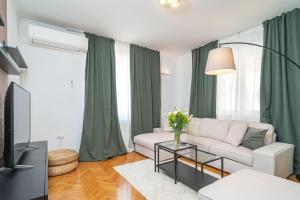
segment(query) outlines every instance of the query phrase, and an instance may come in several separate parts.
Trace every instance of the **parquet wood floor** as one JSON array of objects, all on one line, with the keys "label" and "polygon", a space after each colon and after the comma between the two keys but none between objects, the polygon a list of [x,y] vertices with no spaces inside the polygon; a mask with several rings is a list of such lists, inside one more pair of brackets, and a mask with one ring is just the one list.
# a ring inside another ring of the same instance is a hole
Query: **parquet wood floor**
[{"label": "parquet wood floor", "polygon": [[137,200],[146,199],[138,192],[121,176],[112,168],[116,166],[141,160],[146,159],[145,157],[139,154],[135,153],[128,153],[128,154],[104,161],[94,162],[80,162],[78,168],[72,172],[68,174],[60,176],[54,177],[49,177],[48,184],[48,199],[51,200],[111,200]]},{"label": "parquet wood floor", "polygon": [[[72,172],[63,176],[53,177],[49,177],[48,186],[48,199],[51,200],[118,200],[141,200],[146,199],[121,176],[112,168],[116,166],[141,160],[146,159],[146,157],[134,152],[105,161],[93,162],[80,162],[78,168]],[[220,173],[220,171],[210,167],[206,167],[206,169],[216,173]],[[295,177],[291,175],[290,180],[296,181]]]}]

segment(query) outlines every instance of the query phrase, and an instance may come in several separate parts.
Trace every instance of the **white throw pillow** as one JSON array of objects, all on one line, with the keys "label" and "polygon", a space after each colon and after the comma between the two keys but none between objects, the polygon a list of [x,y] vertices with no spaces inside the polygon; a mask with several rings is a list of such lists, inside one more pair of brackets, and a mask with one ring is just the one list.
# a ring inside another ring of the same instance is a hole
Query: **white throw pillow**
[{"label": "white throw pillow", "polygon": [[199,128],[202,121],[202,119],[200,118],[196,118],[192,117],[189,123],[188,130],[188,132],[195,136],[198,136],[199,134]]},{"label": "white throw pillow", "polygon": [[235,146],[239,146],[246,132],[248,127],[248,123],[246,122],[234,122],[230,127],[227,135],[224,141],[225,142],[231,144]]},{"label": "white throw pillow", "polygon": [[201,124],[199,128],[199,132],[198,136],[208,137],[222,141],[224,141],[225,138],[227,134],[231,123],[230,122],[230,121],[221,120],[210,118],[203,118]]},{"label": "white throw pillow", "polygon": [[162,131],[165,132],[171,132],[172,130],[173,129],[169,126],[169,122],[168,118],[164,117],[163,118]]}]

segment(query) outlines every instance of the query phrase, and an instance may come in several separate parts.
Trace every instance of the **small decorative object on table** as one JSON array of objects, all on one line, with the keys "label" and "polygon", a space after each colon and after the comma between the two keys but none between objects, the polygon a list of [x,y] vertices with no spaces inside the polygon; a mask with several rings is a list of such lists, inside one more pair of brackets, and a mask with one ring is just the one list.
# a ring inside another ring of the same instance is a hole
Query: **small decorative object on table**
[{"label": "small decorative object on table", "polygon": [[175,144],[178,145],[180,144],[180,137],[182,133],[182,130],[187,127],[192,116],[193,115],[189,115],[188,111],[185,111],[179,110],[176,106],[175,109],[173,112],[169,112],[167,115],[168,120],[169,122],[169,126],[174,130],[174,134]]}]

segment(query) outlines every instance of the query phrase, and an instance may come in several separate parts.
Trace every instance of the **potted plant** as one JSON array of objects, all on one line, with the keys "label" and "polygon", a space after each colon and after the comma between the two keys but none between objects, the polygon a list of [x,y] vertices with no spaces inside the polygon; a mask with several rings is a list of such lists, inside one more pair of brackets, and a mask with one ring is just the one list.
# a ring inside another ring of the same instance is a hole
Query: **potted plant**
[{"label": "potted plant", "polygon": [[175,107],[175,110],[171,112],[168,113],[167,116],[169,122],[169,126],[173,129],[174,133],[175,145],[177,145],[177,147],[180,143],[180,137],[182,133],[183,129],[187,127],[192,116],[193,115],[189,115],[188,111],[182,111]]}]

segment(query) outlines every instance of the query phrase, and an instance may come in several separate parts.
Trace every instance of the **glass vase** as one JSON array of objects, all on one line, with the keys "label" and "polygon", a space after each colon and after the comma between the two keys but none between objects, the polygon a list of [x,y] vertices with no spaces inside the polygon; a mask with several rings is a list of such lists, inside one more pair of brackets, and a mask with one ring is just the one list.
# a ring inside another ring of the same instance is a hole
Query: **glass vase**
[{"label": "glass vase", "polygon": [[180,142],[181,131],[180,130],[176,130],[175,132],[174,130],[174,135],[175,145],[178,146],[179,146]]}]

